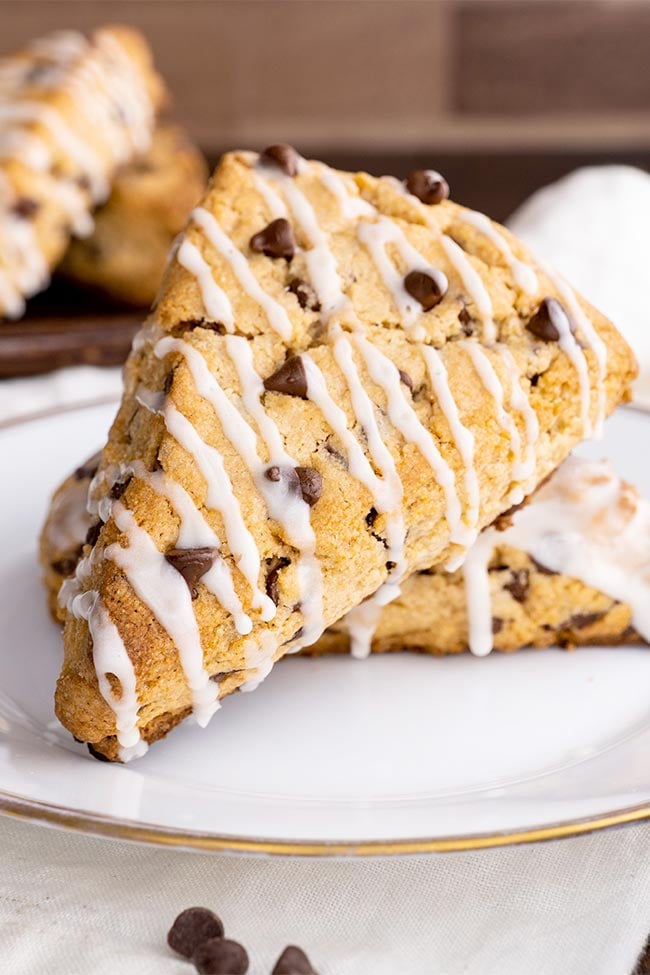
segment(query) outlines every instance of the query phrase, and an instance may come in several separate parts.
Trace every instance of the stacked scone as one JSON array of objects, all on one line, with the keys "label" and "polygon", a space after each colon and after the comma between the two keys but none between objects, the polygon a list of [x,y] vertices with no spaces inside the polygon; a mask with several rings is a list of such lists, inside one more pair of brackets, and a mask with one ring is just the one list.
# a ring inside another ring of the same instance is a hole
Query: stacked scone
[{"label": "stacked scone", "polygon": [[[257,153],[227,153],[173,249],[158,300],[126,364],[124,398],[90,484],[86,542],[79,554],[79,528],[67,546],[53,544],[70,496],[66,485],[59,494],[42,546],[51,586],[82,556],[59,596],[65,617],[65,659],[57,690],[57,714],[74,735],[111,760],[134,758],[191,712],[204,725],[231,691],[256,686],[281,656],[303,650],[340,648],[351,634],[358,655],[368,650],[376,626],[378,650],[406,645],[439,652],[502,647],[574,637],[591,612],[605,615],[620,596],[587,579],[579,592],[567,588],[560,614],[544,623],[543,611],[572,576],[556,564],[544,564],[535,545],[522,546],[521,533],[494,540],[500,517],[529,496],[627,394],[635,369],[631,352],[613,327],[548,269],[538,266],[506,229],[448,200],[445,180],[432,170],[413,173],[407,182],[338,172],[280,145]],[[587,483],[599,474],[568,469],[552,478],[534,503],[513,515],[513,528],[577,478]],[[443,627],[434,607],[463,591],[457,573],[466,562],[474,624],[470,639],[459,598]],[[626,636],[634,606],[608,619],[605,636]],[[489,609],[490,583],[515,603]],[[415,641],[403,621],[426,607]],[[613,499],[629,491],[614,480]]]},{"label": "stacked scone", "polygon": [[[153,67],[151,53],[140,33],[128,27],[109,27],[96,30],[88,39],[76,31],[59,31],[31,43],[15,55],[0,59],[0,319],[21,317],[27,298],[48,286],[51,274],[62,262],[67,275],[85,286],[97,287],[117,300],[146,305],[151,301],[163,270],[167,249],[203,187],[205,166],[199,151],[189,144],[178,127],[159,121],[168,98],[163,82]],[[119,248],[115,238],[119,225]]]}]

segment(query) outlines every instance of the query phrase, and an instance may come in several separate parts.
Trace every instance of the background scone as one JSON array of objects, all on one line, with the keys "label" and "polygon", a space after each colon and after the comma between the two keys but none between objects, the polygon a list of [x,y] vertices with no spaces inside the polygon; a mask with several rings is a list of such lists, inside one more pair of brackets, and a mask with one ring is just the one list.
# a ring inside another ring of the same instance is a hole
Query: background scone
[{"label": "background scone", "polygon": [[160,283],[173,239],[180,232],[191,209],[203,193],[208,174],[207,165],[200,151],[189,140],[180,125],[165,123],[155,129],[150,150],[117,172],[108,201],[93,213],[94,231],[88,238],[73,240],[58,270],[60,274],[81,285],[99,291],[115,301],[147,308],[154,299]]},{"label": "background scone", "polygon": [[0,319],[21,317],[27,297],[48,286],[51,271],[61,259],[72,236],[87,236],[92,230],[92,210],[107,198],[117,169],[148,150],[158,108],[166,98],[165,87],[153,67],[151,53],[143,37],[130,27],[108,27],[95,30],[88,39],[76,31],[59,31],[33,42],[13,56],[0,59],[0,102],[3,108],[0,123],[3,151],[0,160]]},{"label": "background scone", "polygon": [[406,189],[394,179],[337,173],[319,162],[307,162],[288,146],[273,146],[263,152],[225,155],[170,262],[156,308],[126,364],[124,396],[91,490],[97,535],[66,590],[65,658],[56,696],[57,715],[74,735],[111,759],[134,757],[192,711],[200,724],[208,721],[225,693],[261,681],[279,656],[315,642],[323,630],[369,596],[378,614],[408,574],[434,564],[459,563],[482,527],[534,489],[627,393],[635,368],[630,351],[612,325],[532,260],[515,239],[488,219],[447,201],[443,179],[430,171],[412,174]]}]

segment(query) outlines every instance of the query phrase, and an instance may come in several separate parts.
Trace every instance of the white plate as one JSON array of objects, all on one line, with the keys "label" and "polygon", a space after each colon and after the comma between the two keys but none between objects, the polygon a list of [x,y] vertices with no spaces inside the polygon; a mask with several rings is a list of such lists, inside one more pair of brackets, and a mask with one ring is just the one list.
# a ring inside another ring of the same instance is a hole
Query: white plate
[{"label": "white plate", "polygon": [[[396,852],[477,847],[569,834],[650,815],[650,653],[647,648],[589,649],[570,654],[559,650],[441,659],[406,654],[386,655],[361,662],[349,658],[284,660],[256,693],[231,697],[206,731],[186,723],[139,761],[125,768],[96,762],[53,720],[52,693],[61,658],[60,634],[47,615],[36,559],[36,540],[51,491],[61,478],[101,442],[115,408],[98,405],[39,419],[0,430],[0,508],[2,520],[0,559],[0,808],[45,822],[119,836],[207,848],[302,853]],[[621,472],[650,494],[650,473],[646,459],[650,417],[624,410],[608,423],[604,442],[586,449],[593,456],[610,455]]]}]

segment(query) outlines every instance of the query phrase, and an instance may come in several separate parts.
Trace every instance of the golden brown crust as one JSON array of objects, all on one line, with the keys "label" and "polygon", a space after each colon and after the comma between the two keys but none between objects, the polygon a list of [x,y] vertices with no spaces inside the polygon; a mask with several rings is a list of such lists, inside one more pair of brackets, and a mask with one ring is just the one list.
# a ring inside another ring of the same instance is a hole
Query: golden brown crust
[{"label": "golden brown crust", "polygon": [[[222,329],[210,323],[199,282],[175,259],[168,269],[154,319],[126,365],[124,397],[101,461],[107,482],[98,488],[98,498],[111,490],[117,465],[128,468],[139,463],[184,487],[221,542],[221,554],[231,571],[238,596],[254,622],[252,636],[242,637],[219,601],[200,583],[192,607],[201,639],[204,665],[209,675],[253,672],[263,645],[266,656],[278,660],[299,636],[303,621],[295,552],[281,524],[268,516],[265,503],[235,441],[227,436],[189,363],[197,357],[239,411],[243,392]],[[439,228],[432,233],[419,209],[390,182],[358,174],[355,187],[383,215],[391,218],[424,259],[444,271],[450,283],[444,300],[417,320],[426,344],[439,350],[461,418],[475,440],[475,465],[481,496],[480,528],[509,508],[514,475],[511,443],[499,419],[499,408],[464,343],[466,335],[496,376],[507,405],[517,383],[528,398],[540,425],[535,467],[527,491],[549,474],[583,436],[578,376],[573,365],[556,342],[539,342],[525,327],[544,295],[558,295],[555,286],[538,267],[540,293],[533,297],[519,289],[508,266],[483,234],[465,229],[463,208],[448,202],[432,209]],[[257,187],[248,156],[232,154],[225,156],[202,203],[244,256],[259,285],[285,310],[293,333],[284,341],[273,331],[261,304],[242,288],[232,268],[194,223],[185,233],[231,301],[235,331],[245,337],[259,377],[268,378],[291,353],[308,352],[363,452],[369,453],[367,435],[359,421],[331,339],[324,334],[321,311],[300,305],[288,284],[294,276],[309,280],[306,235],[297,222],[294,231],[299,247],[290,265],[250,251],[249,239],[273,217]],[[370,489],[351,471],[345,449],[320,407],[311,400],[270,390],[263,395],[264,408],[279,430],[284,448],[297,464],[315,469],[322,478],[322,495],[310,512],[323,578],[323,621],[328,626],[384,583],[391,569],[386,552],[387,515],[370,518],[375,503]],[[422,349],[403,326],[393,298],[334,195],[322,185],[319,167],[309,166],[294,181],[308,199],[326,233],[363,338],[409,376],[408,405],[455,476],[462,508],[468,503],[461,455],[424,363]],[[96,590],[117,627],[137,677],[141,704],[137,722],[146,739],[155,722],[189,707],[190,695],[174,642],[115,562],[100,556],[113,542],[123,547],[130,541],[111,516],[102,528],[85,589]],[[392,421],[386,393],[355,345],[352,356],[403,487],[407,569],[412,571],[446,561],[451,552],[446,493],[421,452]],[[206,479],[194,457],[150,406],[184,415],[205,445],[220,455],[261,560],[260,585],[270,565],[283,561],[277,577],[277,614],[266,624],[252,608],[252,592],[240,574],[218,498],[208,503]],[[57,715],[76,736],[99,741],[113,731],[98,691],[87,624],[69,614],[66,626],[66,657],[57,692]],[[168,500],[139,473],[122,488],[120,502],[162,554],[178,543],[179,517]],[[481,340],[480,312],[442,246],[438,230],[461,240],[466,259],[480,276],[491,299],[497,335],[515,359],[518,374],[514,376],[497,348]],[[636,369],[630,351],[610,323],[583,303],[609,354],[604,386],[607,413],[625,394]],[[597,385],[598,361],[585,338],[585,358],[592,388]],[[184,342],[156,355],[152,345],[167,331]],[[521,438],[526,439],[524,416],[512,413]],[[509,238],[516,255],[529,260],[522,246]],[[388,250],[403,274],[400,255]],[[591,395],[591,415],[595,417],[597,396]],[[232,687],[222,680],[220,695]]]}]

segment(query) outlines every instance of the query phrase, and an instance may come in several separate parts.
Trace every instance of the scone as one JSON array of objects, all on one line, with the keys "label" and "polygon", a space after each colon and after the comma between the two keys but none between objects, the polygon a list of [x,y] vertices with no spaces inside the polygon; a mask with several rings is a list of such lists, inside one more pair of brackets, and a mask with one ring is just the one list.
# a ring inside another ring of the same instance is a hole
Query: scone
[{"label": "scone", "polygon": [[76,31],[59,31],[33,42],[15,55],[0,60],[0,319],[21,317],[26,298],[47,286],[51,272],[63,256],[72,236],[88,236],[93,228],[91,213],[96,206],[107,199],[116,170],[148,150],[157,110],[165,98],[164,86],[153,68],[151,53],[143,37],[131,27],[108,27],[95,30],[88,39]]},{"label": "scone", "polygon": [[124,396],[90,490],[96,530],[72,581],[66,584],[65,658],[56,693],[57,715],[73,734],[110,759],[130,759],[192,712],[199,725],[208,722],[225,693],[258,685],[278,658],[315,642],[327,627],[370,596],[377,616],[413,571],[439,564],[459,565],[480,530],[533,490],[627,393],[636,368],[631,353],[613,326],[548,271],[538,267],[507,230],[447,200],[442,178],[429,171],[412,174],[406,187],[390,178],[345,174],[303,159],[289,146],[272,146],[263,152],[226,154],[176,247],[163,281],[160,297],[126,364]]},{"label": "scone", "polygon": [[78,284],[98,291],[115,301],[147,308],[153,301],[162,277],[171,243],[183,226],[188,214],[203,192],[208,173],[206,163],[201,153],[188,139],[182,128],[173,124],[161,124],[155,129],[150,150],[117,172],[108,201],[94,213],[94,231],[89,237],[72,241],[57,272]]},{"label": "scone", "polygon": [[[303,655],[352,651],[357,658],[372,652],[409,650],[440,655],[472,650],[480,656],[492,649],[509,652],[529,646],[539,647],[650,642],[650,505],[633,486],[617,477],[607,464],[570,457],[524,504],[483,530],[459,570],[449,573],[441,566],[416,573],[404,581],[400,595],[385,607],[371,632],[353,611],[332,626]],[[50,610],[56,621],[64,618],[57,596],[63,581],[73,575],[93,520],[85,508],[88,490],[99,461],[98,454],[72,473],[55,492],[41,536],[41,559]]]}]

